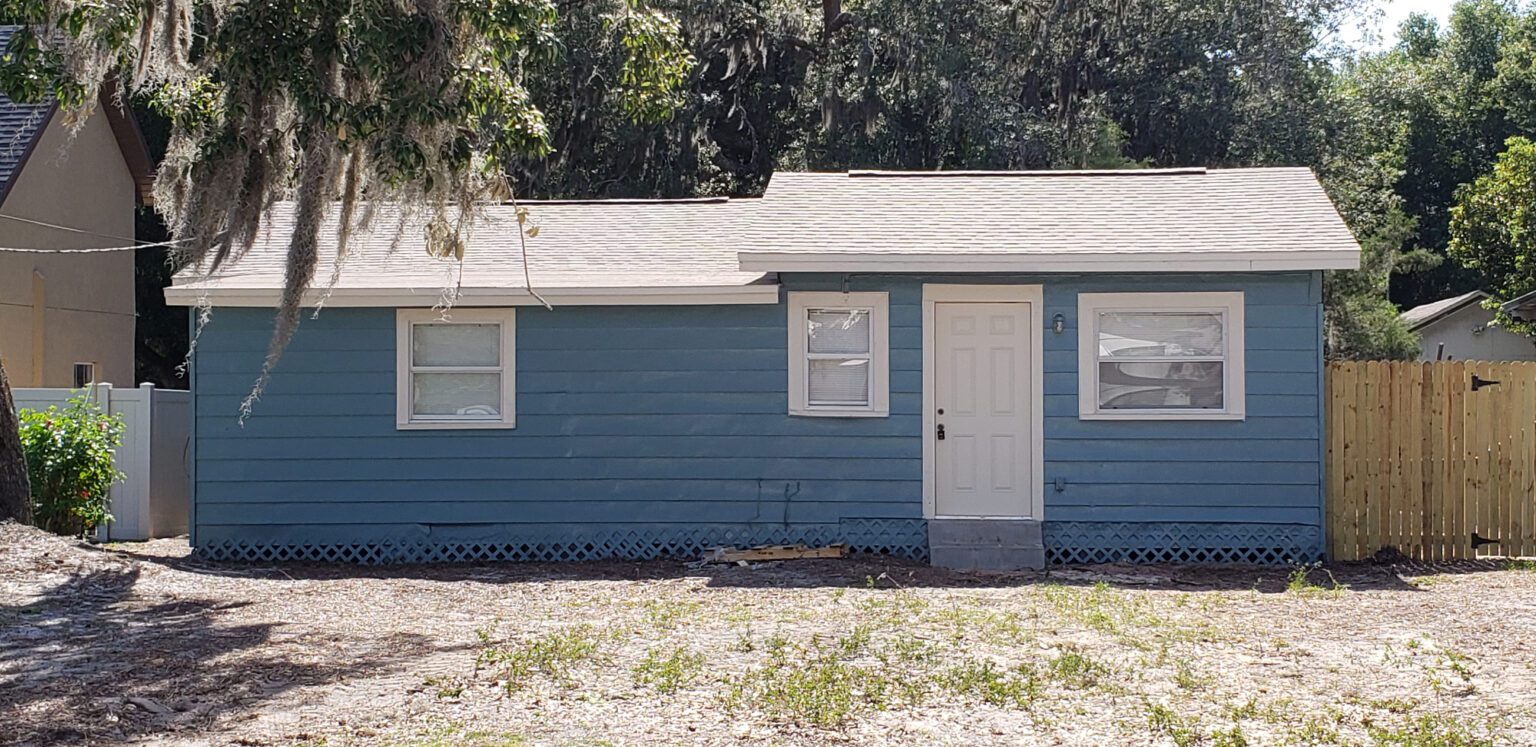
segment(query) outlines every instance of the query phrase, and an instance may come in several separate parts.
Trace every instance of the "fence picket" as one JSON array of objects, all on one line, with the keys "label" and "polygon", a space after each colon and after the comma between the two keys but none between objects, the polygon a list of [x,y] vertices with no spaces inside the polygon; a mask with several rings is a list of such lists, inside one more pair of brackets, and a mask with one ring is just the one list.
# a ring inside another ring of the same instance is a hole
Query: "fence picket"
[{"label": "fence picket", "polygon": [[[1329,557],[1342,560],[1365,559],[1388,546],[1421,561],[1469,558],[1482,555],[1536,556],[1536,363],[1501,363],[1454,361],[1426,363],[1330,362],[1325,376],[1326,515]],[[1472,544],[1473,533],[1496,542],[1477,549]],[[1492,383],[1471,391],[1474,378]]]}]

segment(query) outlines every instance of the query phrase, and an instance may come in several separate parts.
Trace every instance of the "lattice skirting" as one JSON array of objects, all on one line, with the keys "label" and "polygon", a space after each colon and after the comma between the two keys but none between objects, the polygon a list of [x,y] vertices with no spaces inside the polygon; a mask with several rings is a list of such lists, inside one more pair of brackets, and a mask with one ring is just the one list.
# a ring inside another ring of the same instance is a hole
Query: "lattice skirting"
[{"label": "lattice skirting", "polygon": [[195,553],[203,559],[243,561],[312,561],[364,564],[438,563],[485,561],[575,561],[617,559],[693,558],[712,547],[803,543],[814,546],[845,542],[854,553],[889,555],[926,562],[928,555],[925,521],[918,519],[848,519],[835,524],[793,525],[688,525],[673,527],[650,525],[568,525],[545,527],[510,525],[491,528],[481,527],[469,538],[464,532],[438,531],[421,526],[417,531],[381,532],[378,537],[327,537],[325,527],[260,528],[260,537],[243,534],[209,537],[207,531],[200,532]]},{"label": "lattice skirting", "polygon": [[[196,550],[199,557],[211,560],[256,561],[312,561],[365,564],[433,563],[488,561],[575,561],[613,559],[693,558],[710,547],[803,543],[814,546],[843,542],[854,552],[928,560],[927,524],[921,519],[848,519],[836,524],[792,525],[590,525],[478,527],[471,537],[462,532],[417,527],[415,531],[382,531],[375,535],[338,536],[332,528],[316,526],[250,528],[251,532],[231,527],[224,536],[201,530]],[[1216,562],[1283,564],[1315,561],[1322,558],[1321,530],[1316,526],[1219,523],[1046,522],[1043,526],[1047,560],[1051,564]]]},{"label": "lattice skirting", "polygon": [[1192,562],[1282,564],[1312,562],[1322,559],[1322,532],[1317,526],[1281,524],[1058,522],[1047,521],[1043,524],[1047,561],[1053,564],[1084,563],[1175,563]]}]

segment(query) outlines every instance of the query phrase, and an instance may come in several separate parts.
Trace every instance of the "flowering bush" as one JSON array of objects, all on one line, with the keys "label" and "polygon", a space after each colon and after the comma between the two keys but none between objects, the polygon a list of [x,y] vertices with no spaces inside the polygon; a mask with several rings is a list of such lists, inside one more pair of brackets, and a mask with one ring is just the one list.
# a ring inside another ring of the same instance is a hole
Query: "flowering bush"
[{"label": "flowering bush", "polygon": [[121,417],[104,413],[83,393],[71,399],[63,409],[53,405],[43,411],[23,410],[18,411],[20,436],[29,475],[35,522],[38,527],[59,534],[77,536],[84,535],[109,519],[109,488],[125,477],[113,464],[113,450],[121,444],[124,427]]}]

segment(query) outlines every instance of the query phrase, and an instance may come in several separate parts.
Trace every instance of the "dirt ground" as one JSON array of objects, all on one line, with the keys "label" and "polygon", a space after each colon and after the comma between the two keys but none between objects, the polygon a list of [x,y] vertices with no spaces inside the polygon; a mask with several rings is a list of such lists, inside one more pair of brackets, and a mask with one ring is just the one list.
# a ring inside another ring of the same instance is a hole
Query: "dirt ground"
[{"label": "dirt ground", "polygon": [[0,524],[0,742],[21,744],[592,745],[710,744],[1095,745],[1536,745],[1536,568],[1502,561],[1429,567],[1352,566],[1311,570],[1305,577],[1283,568],[1096,567],[1007,576],[953,574],[899,561],[859,559],[695,567],[677,562],[364,568],[306,565],[208,564],[188,558],[184,540],[95,547]]}]

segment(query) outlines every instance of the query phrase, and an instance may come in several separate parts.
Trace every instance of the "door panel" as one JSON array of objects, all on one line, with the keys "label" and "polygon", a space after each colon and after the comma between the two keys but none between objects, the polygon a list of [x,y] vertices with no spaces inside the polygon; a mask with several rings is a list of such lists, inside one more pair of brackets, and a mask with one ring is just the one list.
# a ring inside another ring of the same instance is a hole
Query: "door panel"
[{"label": "door panel", "polygon": [[936,516],[1029,518],[1032,480],[1031,427],[1031,372],[1030,303],[939,303],[935,305],[935,422],[945,435],[935,439],[936,477]]}]

